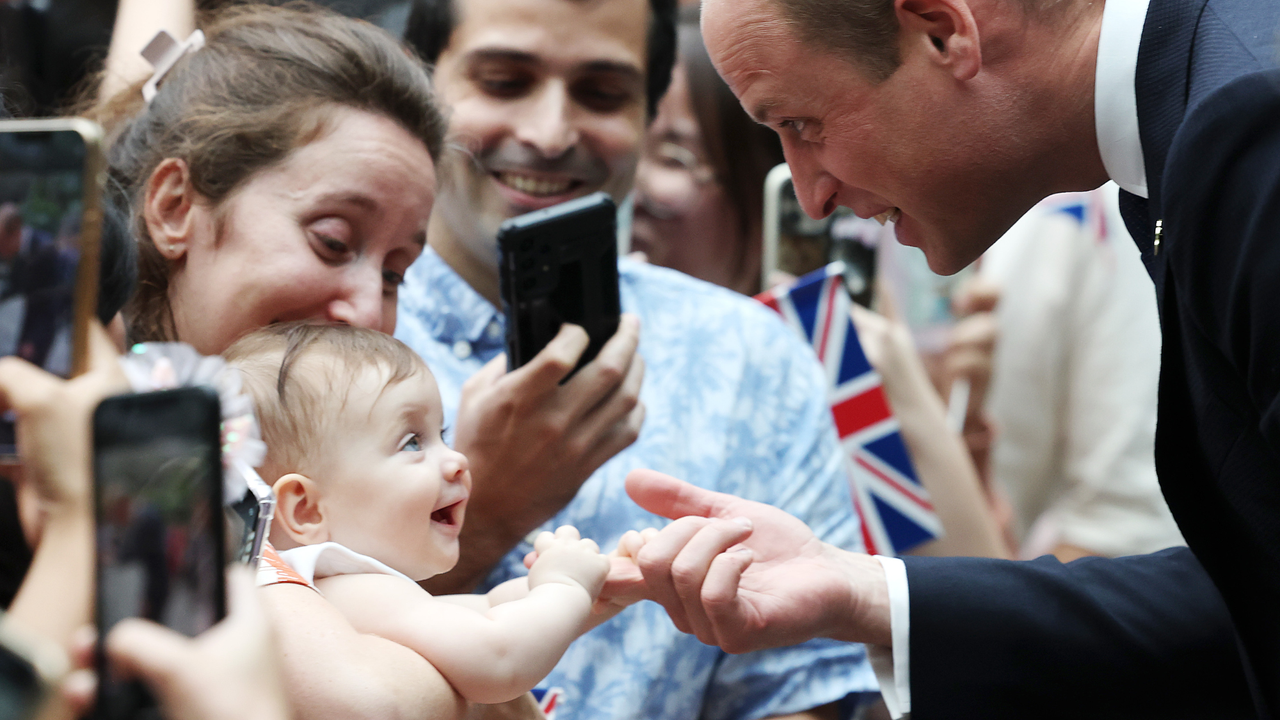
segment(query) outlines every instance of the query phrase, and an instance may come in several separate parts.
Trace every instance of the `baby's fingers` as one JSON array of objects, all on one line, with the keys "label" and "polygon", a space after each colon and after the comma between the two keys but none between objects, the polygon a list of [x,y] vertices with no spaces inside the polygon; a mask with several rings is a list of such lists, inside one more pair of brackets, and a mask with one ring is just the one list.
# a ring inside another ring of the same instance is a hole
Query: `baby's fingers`
[{"label": "baby's fingers", "polygon": [[563,525],[556,529],[555,533],[555,537],[560,540],[575,541],[581,539],[580,533],[575,527],[568,525]]},{"label": "baby's fingers", "polygon": [[583,538],[578,541],[578,545],[583,549],[592,554],[600,554],[600,549],[597,543],[593,540],[589,538]]},{"label": "baby's fingers", "polygon": [[556,536],[548,531],[543,531],[536,536],[534,543],[534,549],[536,553],[544,553],[556,543]]}]

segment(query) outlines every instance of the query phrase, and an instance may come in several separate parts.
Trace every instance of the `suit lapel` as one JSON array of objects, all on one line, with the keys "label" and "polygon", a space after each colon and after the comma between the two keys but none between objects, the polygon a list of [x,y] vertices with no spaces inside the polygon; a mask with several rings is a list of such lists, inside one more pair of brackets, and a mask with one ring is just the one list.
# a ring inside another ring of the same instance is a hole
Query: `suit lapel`
[{"label": "suit lapel", "polygon": [[1164,259],[1156,254],[1153,247],[1155,222],[1163,216],[1161,200],[1164,164],[1175,133],[1186,113],[1191,55],[1196,26],[1208,0],[1150,0],[1139,49],[1135,78],[1136,101],[1140,135],[1150,197],[1146,200],[1127,193],[1121,193],[1121,209],[1127,226],[1141,252],[1144,263],[1156,286],[1158,298],[1163,294]]}]

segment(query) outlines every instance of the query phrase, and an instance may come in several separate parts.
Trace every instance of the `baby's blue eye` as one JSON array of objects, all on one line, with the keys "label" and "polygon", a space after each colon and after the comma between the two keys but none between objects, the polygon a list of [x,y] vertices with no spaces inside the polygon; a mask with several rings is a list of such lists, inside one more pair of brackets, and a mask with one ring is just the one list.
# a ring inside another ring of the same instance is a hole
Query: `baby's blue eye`
[{"label": "baby's blue eye", "polygon": [[415,433],[410,433],[401,441],[400,448],[401,451],[413,452],[417,452],[422,450],[419,434]]}]

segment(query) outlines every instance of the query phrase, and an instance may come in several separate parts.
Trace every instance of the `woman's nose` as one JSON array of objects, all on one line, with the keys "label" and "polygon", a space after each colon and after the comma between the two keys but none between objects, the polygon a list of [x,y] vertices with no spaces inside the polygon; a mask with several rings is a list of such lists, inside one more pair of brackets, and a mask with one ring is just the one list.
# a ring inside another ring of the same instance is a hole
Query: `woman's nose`
[{"label": "woman's nose", "polygon": [[339,295],[329,302],[326,316],[329,321],[386,332],[389,328],[384,328],[383,297],[383,281],[380,270],[375,271],[363,270],[354,278],[350,278],[350,283]]}]

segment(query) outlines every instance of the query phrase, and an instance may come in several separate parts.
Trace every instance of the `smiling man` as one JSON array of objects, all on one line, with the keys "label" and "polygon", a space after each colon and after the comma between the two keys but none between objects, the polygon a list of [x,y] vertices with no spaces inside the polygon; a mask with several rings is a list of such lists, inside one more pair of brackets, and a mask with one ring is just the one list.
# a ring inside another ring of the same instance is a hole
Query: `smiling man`
[{"label": "smiling man", "polygon": [[[505,374],[496,234],[502,220],[603,189],[620,202],[634,183],[641,139],[668,84],[675,53],[675,0],[433,0],[416,3],[406,37],[435,68],[436,89],[450,119],[449,148],[439,167],[439,201],[429,227],[429,248],[409,272],[401,292],[397,335],[426,358],[440,384],[456,447],[471,459],[474,485],[461,540],[460,569],[430,588],[454,590],[488,587],[524,572],[525,537],[536,529],[570,523],[608,549],[626,532],[660,522],[626,498],[623,477],[634,467],[655,467],[679,474],[704,488],[741,495],[784,508],[814,525],[827,542],[846,547],[859,545],[859,532],[825,395],[825,379],[810,350],[771,313],[754,301],[675,272],[624,260],[618,264],[624,324],[597,358],[560,386],[586,344],[581,330],[567,330],[528,365]],[[827,641],[734,657],[679,632],[659,605],[641,602],[576,641],[540,689],[553,697],[561,718],[666,719],[836,718],[849,715],[876,687],[862,648]]]},{"label": "smiling man", "polygon": [[[1164,333],[1156,453],[1161,486],[1189,547],[1148,556],[1060,564],[1050,558],[1024,563],[962,559],[876,559],[818,548],[803,527],[774,510],[706,493],[652,473],[636,475],[630,489],[643,506],[668,516],[703,515],[667,528],[641,554],[645,580],[681,626],[725,647],[749,650],[816,635],[874,642],[883,650],[882,680],[891,708],[923,718],[1118,717],[1276,717],[1280,708],[1280,370],[1280,246],[1274,241],[1280,208],[1280,3],[1267,0],[705,0],[702,28],[711,57],[748,112],[779,132],[803,208],[817,218],[844,204],[865,217],[892,218],[900,242],[923,248],[933,270],[952,273],[975,259],[1036,201],[1053,192],[1090,189],[1110,178],[1122,187],[1121,212],[1155,282]],[[733,516],[753,517],[752,554],[721,552],[746,538]]]}]

